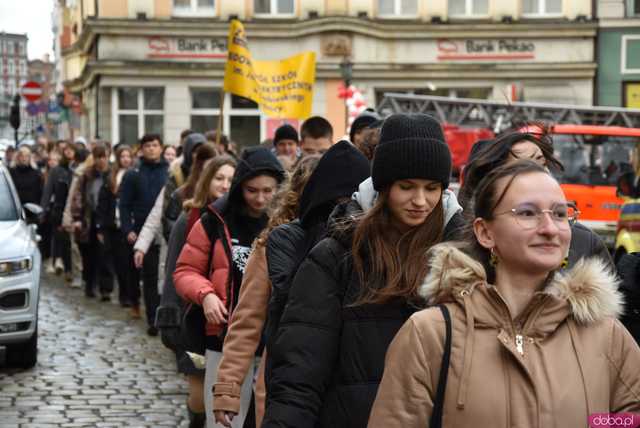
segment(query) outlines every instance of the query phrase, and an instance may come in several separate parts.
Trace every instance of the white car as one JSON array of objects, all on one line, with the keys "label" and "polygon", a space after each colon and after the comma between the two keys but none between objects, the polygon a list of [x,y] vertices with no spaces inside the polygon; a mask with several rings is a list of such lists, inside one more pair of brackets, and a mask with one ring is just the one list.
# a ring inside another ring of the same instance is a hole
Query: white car
[{"label": "white car", "polygon": [[38,237],[35,224],[31,225],[26,222],[27,211],[37,217],[43,211],[38,205],[30,204],[21,205],[10,175],[7,169],[0,164],[0,362],[25,368],[33,367],[37,361],[38,321],[38,307],[40,287],[41,256],[37,245]]}]

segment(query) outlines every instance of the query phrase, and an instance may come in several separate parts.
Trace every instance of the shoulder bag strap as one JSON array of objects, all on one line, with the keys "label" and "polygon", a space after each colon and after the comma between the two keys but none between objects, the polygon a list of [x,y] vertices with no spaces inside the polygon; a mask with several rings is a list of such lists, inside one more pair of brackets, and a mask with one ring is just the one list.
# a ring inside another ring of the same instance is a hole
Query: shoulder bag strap
[{"label": "shoulder bag strap", "polygon": [[450,360],[451,348],[452,324],[450,314],[448,308],[443,304],[440,305],[438,305],[445,321],[446,332],[444,349],[436,393],[434,401],[433,409],[429,425],[430,428],[442,428],[443,408]]}]

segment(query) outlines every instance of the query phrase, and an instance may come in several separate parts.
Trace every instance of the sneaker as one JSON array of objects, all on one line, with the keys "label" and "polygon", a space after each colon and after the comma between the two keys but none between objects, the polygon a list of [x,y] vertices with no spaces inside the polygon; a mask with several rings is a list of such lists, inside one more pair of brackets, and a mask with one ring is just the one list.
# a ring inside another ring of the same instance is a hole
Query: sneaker
[{"label": "sneaker", "polygon": [[70,273],[66,273],[65,272],[64,281],[66,285],[71,287],[72,285],[73,279],[73,275]]},{"label": "sneaker", "polygon": [[52,260],[47,260],[46,265],[46,273],[48,274],[52,274],[56,273],[56,270],[53,264]]},{"label": "sneaker", "polygon": [[137,305],[132,305],[130,313],[132,318],[135,319],[140,319],[141,317],[140,307]]},{"label": "sneaker", "polygon": [[64,266],[63,261],[59,258],[57,258],[54,263],[53,267],[55,270],[56,275],[60,275],[62,274],[64,270]]},{"label": "sneaker", "polygon": [[149,326],[147,330],[147,335],[153,337],[157,336],[158,334],[158,330],[156,327],[152,326]]},{"label": "sneaker", "polygon": [[82,282],[81,278],[77,277],[74,277],[71,283],[71,287],[74,288],[82,288]]}]

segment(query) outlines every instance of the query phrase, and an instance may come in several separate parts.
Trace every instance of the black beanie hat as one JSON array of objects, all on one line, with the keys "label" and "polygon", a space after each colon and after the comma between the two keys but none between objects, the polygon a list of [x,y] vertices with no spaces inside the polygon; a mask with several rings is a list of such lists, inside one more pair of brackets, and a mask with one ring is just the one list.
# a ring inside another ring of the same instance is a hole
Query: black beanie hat
[{"label": "black beanie hat", "polygon": [[350,141],[353,142],[355,133],[364,128],[368,127],[372,124],[380,120],[380,116],[372,109],[365,109],[360,115],[356,117],[350,128]]},{"label": "black beanie hat", "polygon": [[298,133],[294,127],[289,124],[285,124],[277,128],[274,136],[273,143],[274,147],[279,141],[287,139],[295,141],[296,143],[299,142]]},{"label": "black beanie hat", "polygon": [[449,185],[452,163],[451,153],[445,141],[443,130],[439,122],[431,116],[424,114],[395,114],[388,117],[382,125],[379,143],[376,148],[372,168],[372,177],[374,188],[378,191],[398,180],[415,178],[426,179],[441,182],[445,190]]}]

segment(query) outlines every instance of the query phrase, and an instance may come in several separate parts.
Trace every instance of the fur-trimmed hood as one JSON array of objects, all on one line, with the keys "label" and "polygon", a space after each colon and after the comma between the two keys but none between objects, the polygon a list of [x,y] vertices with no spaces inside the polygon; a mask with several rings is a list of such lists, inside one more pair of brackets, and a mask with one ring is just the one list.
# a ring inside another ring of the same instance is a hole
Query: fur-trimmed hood
[{"label": "fur-trimmed hood", "polygon": [[[556,273],[547,286],[538,294],[551,296],[555,299],[568,305],[568,311],[579,324],[586,324],[596,322],[609,317],[618,317],[623,311],[623,296],[618,290],[618,279],[599,258],[581,259],[574,267],[563,273]],[[430,249],[430,272],[419,289],[419,294],[431,304],[454,300],[464,290],[471,294],[481,284],[488,288],[493,288],[487,281],[487,276],[482,264],[465,253],[456,244],[444,243]]]}]

